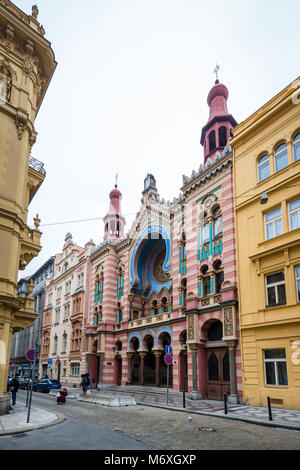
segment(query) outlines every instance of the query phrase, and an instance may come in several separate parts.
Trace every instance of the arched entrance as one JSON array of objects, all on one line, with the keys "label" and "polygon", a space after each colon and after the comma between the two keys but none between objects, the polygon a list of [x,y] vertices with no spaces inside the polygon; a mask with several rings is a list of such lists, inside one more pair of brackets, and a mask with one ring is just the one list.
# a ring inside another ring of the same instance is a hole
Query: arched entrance
[{"label": "arched entrance", "polygon": [[152,336],[150,335],[146,335],[144,339],[143,344],[144,347],[147,351],[147,353],[144,360],[144,385],[153,386],[155,385],[155,367],[156,365],[154,353],[153,354],[152,349],[154,345],[154,340]]},{"label": "arched entrance", "polygon": [[131,379],[130,383],[133,385],[139,385],[140,381],[140,361],[141,363],[140,357],[137,351],[139,347],[139,341],[137,337],[133,337],[130,342],[130,344],[134,352],[134,354],[131,360]]},{"label": "arched entrance", "polygon": [[223,400],[224,394],[230,395],[230,377],[229,354],[228,348],[222,344],[217,344],[222,342],[223,330],[223,326],[221,321],[217,320],[210,324],[207,333],[207,347],[206,351],[207,369],[207,398],[214,400]]},{"label": "arched entrance", "polygon": [[120,353],[122,349],[122,341],[118,340],[113,348],[115,354],[114,365],[114,381],[116,385],[121,386],[122,380],[122,357]]},{"label": "arched entrance", "polygon": [[[165,354],[163,353],[160,357],[160,362],[159,366],[160,370],[160,386],[165,387],[167,386],[167,375],[168,369],[167,365],[164,360],[164,358]],[[171,344],[171,338],[169,333],[165,332],[164,332],[159,335],[158,342],[159,346],[163,348],[163,351],[165,351],[165,346],[170,346]],[[169,365],[169,387],[173,387],[173,365]]]}]

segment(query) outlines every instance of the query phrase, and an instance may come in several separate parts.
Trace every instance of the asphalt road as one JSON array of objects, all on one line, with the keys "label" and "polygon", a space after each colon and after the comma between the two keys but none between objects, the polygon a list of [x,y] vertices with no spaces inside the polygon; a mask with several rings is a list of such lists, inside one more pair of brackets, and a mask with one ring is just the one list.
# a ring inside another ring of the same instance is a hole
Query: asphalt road
[{"label": "asphalt road", "polygon": [[[58,411],[65,415],[66,419],[63,423],[46,428],[25,433],[25,437],[17,438],[10,436],[0,437],[0,450],[145,450],[149,451],[162,450],[184,450],[188,451],[197,450],[300,450],[300,432],[266,427],[215,417],[196,415],[192,414],[192,421],[188,419],[189,415],[185,413],[144,406],[117,408],[85,403],[69,399],[65,405],[57,406],[55,397],[39,393],[33,393],[33,406],[39,407],[52,411]],[[25,402],[26,392],[19,390],[17,398],[18,407]]]}]

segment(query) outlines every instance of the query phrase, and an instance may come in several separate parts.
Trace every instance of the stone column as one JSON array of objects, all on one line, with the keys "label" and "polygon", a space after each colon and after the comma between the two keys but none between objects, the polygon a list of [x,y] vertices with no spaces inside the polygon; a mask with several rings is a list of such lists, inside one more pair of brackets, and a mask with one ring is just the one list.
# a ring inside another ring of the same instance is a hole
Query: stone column
[{"label": "stone column", "polygon": [[190,344],[189,345],[190,349],[192,352],[192,385],[193,391],[189,393],[189,398],[193,400],[200,399],[202,398],[202,396],[198,391],[198,363],[197,358],[198,344],[194,343]]},{"label": "stone column", "polygon": [[160,350],[152,350],[155,356],[156,361],[155,372],[155,386],[159,387],[160,385],[160,379],[159,374],[160,368],[160,357],[162,353],[162,351]]},{"label": "stone column", "polygon": [[130,304],[129,317],[129,321],[132,321],[132,305],[134,296],[131,293],[128,297]]},{"label": "stone column", "polygon": [[98,353],[97,355],[99,358],[99,371],[98,375],[99,375],[97,387],[98,390],[102,390],[103,388],[102,379],[103,369],[103,365],[104,353],[100,352],[102,353]]},{"label": "stone column", "polygon": [[140,385],[144,385],[144,369],[145,357],[147,353],[146,351],[138,351],[139,355],[141,359],[140,368]]},{"label": "stone column", "polygon": [[226,341],[227,344],[229,349],[229,354],[230,376],[230,395],[228,401],[229,403],[234,404],[238,404],[237,386],[236,369],[236,362],[235,358],[236,350],[236,340],[231,340],[233,341]]},{"label": "stone column", "polygon": [[200,345],[198,349],[198,369],[199,375],[198,379],[199,395],[200,393],[202,399],[205,399],[207,396],[207,371],[206,352],[205,345]]},{"label": "stone column", "polygon": [[8,414],[10,410],[10,397],[7,393],[7,380],[9,364],[10,352],[11,339],[12,335],[12,330],[10,318],[11,313],[10,309],[1,306],[0,313],[0,415]]},{"label": "stone column", "polygon": [[146,298],[142,298],[141,300],[142,306],[142,318],[146,317],[145,316],[145,308]]},{"label": "stone column", "polygon": [[126,383],[131,384],[131,374],[132,362],[132,358],[134,354],[133,352],[127,352],[128,362],[128,382]]}]

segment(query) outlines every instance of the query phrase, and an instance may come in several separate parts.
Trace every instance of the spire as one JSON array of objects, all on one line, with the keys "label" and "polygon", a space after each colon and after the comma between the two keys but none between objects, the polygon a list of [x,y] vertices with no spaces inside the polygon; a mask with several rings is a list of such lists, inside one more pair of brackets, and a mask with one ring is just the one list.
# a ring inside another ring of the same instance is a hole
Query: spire
[{"label": "spire", "polygon": [[228,113],[227,102],[229,94],[227,87],[223,84],[219,82],[218,74],[220,67],[217,63],[214,73],[216,74],[215,84],[211,89],[208,95],[207,102],[210,109],[209,118],[207,124],[202,128],[201,143],[204,147],[204,163],[209,157],[213,157],[218,152],[222,153],[230,137],[230,130],[235,127],[237,123],[231,114]]},{"label": "spire", "polygon": [[117,183],[118,175],[116,175],[116,181],[115,188],[110,192],[109,196],[110,200],[110,204],[109,209],[107,214],[103,220],[105,225],[104,236],[105,241],[109,240],[113,241],[123,237],[124,233],[124,227],[126,223],[125,219],[122,215],[121,210],[121,203],[122,195],[118,188]]}]

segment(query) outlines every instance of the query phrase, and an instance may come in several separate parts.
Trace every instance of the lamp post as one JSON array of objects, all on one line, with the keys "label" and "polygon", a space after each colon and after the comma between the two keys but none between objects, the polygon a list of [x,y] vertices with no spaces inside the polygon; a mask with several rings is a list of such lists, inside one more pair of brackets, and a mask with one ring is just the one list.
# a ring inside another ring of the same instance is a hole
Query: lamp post
[{"label": "lamp post", "polygon": [[37,355],[39,354],[40,350],[40,346],[41,342],[39,336],[36,341],[36,345],[35,350],[34,360],[33,364],[31,381],[30,386],[29,402],[27,418],[27,423],[29,423],[31,407],[32,396],[33,384],[35,376],[35,371]]}]

